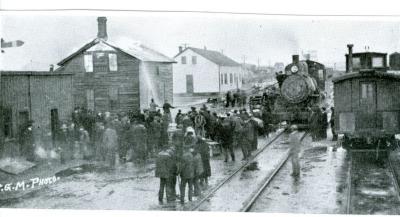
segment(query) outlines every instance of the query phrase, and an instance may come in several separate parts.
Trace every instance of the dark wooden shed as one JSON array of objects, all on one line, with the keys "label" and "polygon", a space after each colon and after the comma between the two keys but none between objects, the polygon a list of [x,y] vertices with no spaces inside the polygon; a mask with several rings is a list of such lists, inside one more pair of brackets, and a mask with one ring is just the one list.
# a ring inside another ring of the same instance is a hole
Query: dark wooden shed
[{"label": "dark wooden shed", "polygon": [[25,125],[29,120],[33,120],[33,131],[36,140],[40,142],[44,136],[53,133],[52,131],[64,121],[69,121],[73,108],[73,99],[72,95],[73,83],[73,78],[71,73],[63,72],[35,71],[1,71],[1,81],[2,93],[1,91],[3,121],[0,125],[1,130],[6,140],[17,138],[21,127]]}]

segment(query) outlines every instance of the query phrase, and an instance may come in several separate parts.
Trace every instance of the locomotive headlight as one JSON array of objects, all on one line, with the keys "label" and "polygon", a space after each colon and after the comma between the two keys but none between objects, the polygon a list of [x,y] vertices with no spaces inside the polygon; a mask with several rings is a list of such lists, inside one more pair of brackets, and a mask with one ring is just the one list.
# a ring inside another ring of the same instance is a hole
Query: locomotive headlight
[{"label": "locomotive headlight", "polygon": [[298,71],[298,67],[295,65],[294,64],[291,68],[291,72],[293,73],[297,73]]}]

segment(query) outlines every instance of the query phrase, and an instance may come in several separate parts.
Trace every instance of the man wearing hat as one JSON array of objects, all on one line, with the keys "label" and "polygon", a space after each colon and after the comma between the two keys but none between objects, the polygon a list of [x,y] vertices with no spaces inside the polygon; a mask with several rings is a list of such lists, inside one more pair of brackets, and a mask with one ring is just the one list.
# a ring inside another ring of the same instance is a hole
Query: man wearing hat
[{"label": "man wearing hat", "polygon": [[171,202],[175,201],[176,197],[175,192],[175,184],[174,180],[176,180],[176,173],[177,167],[175,159],[175,155],[173,147],[164,146],[162,152],[159,152],[157,157],[156,162],[155,176],[160,178],[160,186],[158,196],[159,202],[163,204],[164,188],[166,192],[167,202]]},{"label": "man wearing hat", "polygon": [[180,202],[184,204],[184,200],[186,192],[186,185],[188,185],[188,197],[189,201],[192,201],[193,191],[193,181],[195,169],[194,168],[194,158],[192,152],[194,143],[194,129],[190,127],[189,127],[186,133],[185,138],[183,149],[183,153],[178,167],[180,176],[181,177],[180,190]]},{"label": "man wearing hat", "polygon": [[116,130],[113,127],[112,123],[111,122],[107,122],[109,123],[106,123],[106,128],[103,135],[103,140],[104,146],[106,153],[105,152],[106,157],[106,161],[111,167],[115,166],[115,163],[118,145],[118,138]]}]

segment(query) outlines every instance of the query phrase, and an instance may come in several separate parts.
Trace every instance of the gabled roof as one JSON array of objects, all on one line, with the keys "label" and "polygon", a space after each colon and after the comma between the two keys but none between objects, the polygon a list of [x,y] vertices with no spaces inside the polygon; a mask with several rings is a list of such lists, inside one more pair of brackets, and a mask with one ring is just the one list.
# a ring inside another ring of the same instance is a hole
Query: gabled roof
[{"label": "gabled roof", "polygon": [[172,59],[150,48],[138,43],[118,43],[114,42],[106,41],[102,39],[96,38],[83,46],[78,50],[59,62],[58,65],[62,66],[63,65],[76,56],[84,52],[95,45],[99,43],[103,43],[111,47],[128,55],[136,58],[142,61],[147,62],[157,62],[172,63],[176,62]]},{"label": "gabled roof", "polygon": [[230,58],[226,56],[220,52],[206,49],[202,49],[191,47],[187,47],[175,56],[176,57],[180,55],[182,53],[189,49],[198,54],[220,66],[240,66],[240,64]]}]

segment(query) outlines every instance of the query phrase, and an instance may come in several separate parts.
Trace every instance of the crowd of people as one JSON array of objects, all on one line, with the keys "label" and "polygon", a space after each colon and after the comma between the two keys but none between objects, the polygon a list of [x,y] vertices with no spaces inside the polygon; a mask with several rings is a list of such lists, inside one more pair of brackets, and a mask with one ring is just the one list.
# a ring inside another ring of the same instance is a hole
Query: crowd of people
[{"label": "crowd of people", "polygon": [[[236,161],[235,149],[240,147],[242,160],[248,160],[251,156],[253,151],[258,148],[258,136],[260,125],[246,109],[231,110],[222,114],[210,111],[205,104],[200,108],[192,107],[189,112],[183,113],[180,109],[172,121],[170,108],[175,108],[167,102],[160,108],[152,99],[149,108],[139,112],[133,112],[114,114],[107,112],[97,114],[84,108],[76,108],[73,113],[71,123],[62,123],[55,135],[55,145],[60,155],[61,163],[75,159],[92,159],[106,163],[111,167],[115,166],[116,162],[124,163],[130,161],[140,164],[145,163],[147,158],[154,158],[156,162],[155,176],[160,179],[159,202],[163,203],[164,193],[168,202],[176,200],[178,194],[176,188],[178,182],[181,203],[185,203],[185,195],[190,202],[194,196],[200,196],[202,191],[208,186],[208,179],[211,175],[210,156],[210,148],[207,142],[211,140],[217,142],[222,150],[224,161]],[[326,109],[312,109],[312,114],[310,118],[311,126],[310,132],[314,140],[326,139],[326,130],[328,125]],[[33,143],[31,136],[31,125],[24,133],[25,137],[30,137],[24,143]],[[230,105],[240,105],[240,97],[232,97],[236,102],[230,102]],[[170,123],[176,122],[176,128],[171,129]],[[330,124],[334,125],[332,117]],[[29,150],[25,152],[33,152]]]},{"label": "crowd of people", "polygon": [[186,194],[188,196],[188,200],[191,201],[193,197],[201,195],[201,191],[208,185],[208,179],[211,175],[210,156],[210,148],[206,141],[209,140],[217,141],[223,150],[226,163],[230,155],[231,160],[235,162],[235,148],[241,148],[243,160],[247,160],[251,156],[251,152],[257,149],[257,144],[258,132],[257,130],[258,124],[245,109],[232,111],[222,115],[212,112],[205,106],[197,110],[194,106],[188,113],[183,113],[179,109],[174,121],[177,125],[175,132],[173,132],[169,145],[164,147],[162,151],[158,153],[156,164],[156,177],[160,178],[159,201],[162,204],[165,192],[168,202],[175,201],[177,196],[176,187],[178,177],[180,180],[180,202],[184,203]]}]

